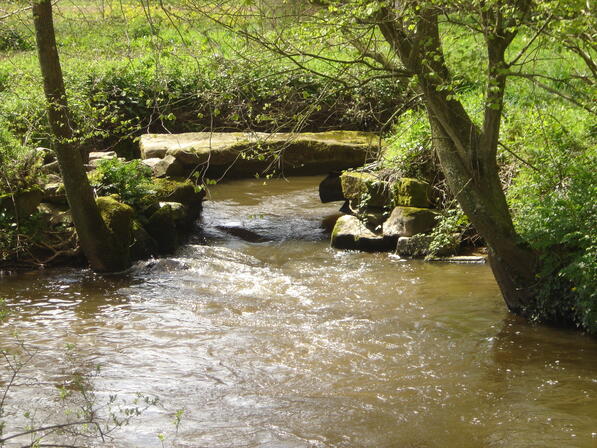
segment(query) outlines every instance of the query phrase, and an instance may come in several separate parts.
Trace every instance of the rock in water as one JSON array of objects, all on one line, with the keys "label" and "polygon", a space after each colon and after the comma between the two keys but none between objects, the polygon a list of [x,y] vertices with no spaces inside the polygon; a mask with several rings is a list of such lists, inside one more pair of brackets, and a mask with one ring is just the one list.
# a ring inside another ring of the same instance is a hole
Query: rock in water
[{"label": "rock in water", "polygon": [[153,176],[158,178],[165,177],[176,177],[184,175],[184,167],[173,155],[167,155],[163,158],[151,158],[141,161],[146,165],[152,169]]},{"label": "rock in water", "polygon": [[431,207],[431,187],[429,183],[418,179],[410,178],[401,178],[393,185],[392,198],[392,202],[394,206],[398,206],[422,208],[427,208]]},{"label": "rock in water", "polygon": [[295,174],[313,174],[345,169],[362,165],[380,148],[380,142],[374,134],[352,131],[331,131],[319,133],[212,133],[208,132],[173,134],[147,134],[142,136],[140,142],[141,157],[145,159],[160,158],[170,155],[177,159],[188,171],[200,165],[204,166],[209,174],[220,174],[226,172],[231,175],[242,176],[252,176],[270,166],[272,162],[279,163],[284,171]]},{"label": "rock in water", "polygon": [[404,207],[395,207],[387,221],[383,225],[383,233],[386,238],[392,239],[396,242],[399,237],[410,237],[419,234],[427,233],[432,230],[436,223],[436,217],[439,213],[434,210],[426,208]]},{"label": "rock in water", "polygon": [[242,240],[253,243],[258,243],[271,241],[271,240],[251,230],[242,227],[236,226],[219,225],[215,227],[221,231],[236,237]]},{"label": "rock in water", "polygon": [[395,248],[388,244],[388,241],[384,239],[383,235],[375,234],[364,225],[360,221],[357,217],[350,215],[345,215],[338,219],[332,233],[331,244],[334,248],[349,250],[357,250],[371,252],[386,251],[391,250]]},{"label": "rock in water", "polygon": [[371,173],[365,172],[348,171],[343,173],[340,178],[344,197],[349,200],[353,209],[382,208],[390,202],[390,189],[388,183]]},{"label": "rock in water", "polygon": [[402,256],[411,257],[421,257],[426,256],[429,252],[429,245],[431,242],[431,237],[428,235],[420,235],[416,238],[410,237],[400,237],[397,242],[396,249],[396,253]]},{"label": "rock in water", "polygon": [[346,200],[342,191],[342,187],[340,179],[340,172],[331,172],[319,185],[319,194],[321,202],[325,203],[337,201],[342,201]]},{"label": "rock in water", "polygon": [[132,239],[132,228],[134,213],[133,208],[126,204],[119,202],[114,198],[110,196],[96,198],[96,202],[102,218],[109,229],[119,243],[126,247],[130,246]]}]

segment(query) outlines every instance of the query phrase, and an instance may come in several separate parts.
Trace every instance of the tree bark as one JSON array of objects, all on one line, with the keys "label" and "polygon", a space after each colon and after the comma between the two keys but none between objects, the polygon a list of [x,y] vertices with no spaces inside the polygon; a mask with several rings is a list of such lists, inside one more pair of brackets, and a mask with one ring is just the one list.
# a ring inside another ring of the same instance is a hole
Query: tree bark
[{"label": "tree bark", "polygon": [[53,139],[53,144],[62,174],[66,194],[82,250],[93,270],[100,272],[112,272],[124,270],[130,265],[127,247],[120,247],[102,219],[93,194],[80,153],[73,143],[73,132],[69,118],[68,105],[60,62],[56,44],[51,0],[33,0],[33,15],[40,66],[44,84],[44,90],[47,102],[47,111]]}]

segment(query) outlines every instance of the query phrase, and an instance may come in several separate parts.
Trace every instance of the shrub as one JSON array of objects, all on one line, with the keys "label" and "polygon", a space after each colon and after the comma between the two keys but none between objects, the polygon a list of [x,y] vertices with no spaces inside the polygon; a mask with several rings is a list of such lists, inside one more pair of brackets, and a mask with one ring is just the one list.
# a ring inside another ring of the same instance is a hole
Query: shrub
[{"label": "shrub", "polygon": [[453,255],[457,250],[462,240],[465,233],[470,226],[470,222],[459,206],[456,205],[452,208],[448,208],[440,211],[440,214],[436,217],[437,224],[430,234],[431,239],[429,245],[427,258],[432,258],[441,254]]},{"label": "shrub", "polygon": [[27,51],[32,50],[34,46],[30,39],[24,36],[21,32],[14,29],[6,28],[0,28],[0,51]]},{"label": "shrub", "polygon": [[571,322],[590,333],[597,333],[597,204],[594,199],[597,195],[597,155],[594,150],[588,149],[578,154],[578,149],[565,151],[559,146],[557,151],[544,151],[536,162],[542,170],[534,170],[527,167],[522,170],[511,189],[510,200],[515,213],[516,223],[519,232],[540,254],[542,266],[537,281],[538,298],[528,312],[536,321]]},{"label": "shrub", "polygon": [[128,162],[124,162],[117,159],[109,159],[101,162],[91,177],[92,184],[96,189],[99,195],[106,195],[117,194],[122,202],[134,207],[139,206],[147,195],[153,191],[152,176],[152,172],[150,168],[143,164],[139,160],[135,160]]},{"label": "shrub", "polygon": [[40,178],[40,169],[43,163],[43,154],[37,152],[23,145],[16,136],[9,131],[4,123],[0,123],[0,196],[28,190],[38,185]]}]

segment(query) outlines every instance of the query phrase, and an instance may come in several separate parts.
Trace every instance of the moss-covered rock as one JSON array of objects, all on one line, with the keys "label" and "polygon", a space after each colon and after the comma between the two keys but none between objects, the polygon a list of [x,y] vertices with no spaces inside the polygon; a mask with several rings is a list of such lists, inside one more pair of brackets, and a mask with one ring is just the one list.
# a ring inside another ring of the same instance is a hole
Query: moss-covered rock
[{"label": "moss-covered rock", "polygon": [[42,203],[38,206],[37,210],[43,218],[45,223],[51,227],[56,226],[73,226],[72,216],[70,210],[66,205],[47,203]]},{"label": "moss-covered rock", "polygon": [[205,189],[198,188],[190,181],[186,179],[179,180],[168,178],[161,178],[154,181],[156,191],[154,196],[158,201],[171,202],[178,202],[192,209],[201,208],[202,202],[206,194]]},{"label": "moss-covered rock", "polygon": [[340,177],[341,184],[344,197],[350,201],[352,207],[361,210],[368,208],[382,208],[390,203],[390,190],[388,184],[373,173],[365,172],[346,171]]},{"label": "moss-covered rock", "polygon": [[157,178],[168,177],[175,177],[184,175],[184,167],[180,161],[173,156],[167,155],[163,158],[151,158],[143,160],[143,164],[147,166],[152,169],[153,176]]},{"label": "moss-covered rock", "polygon": [[135,260],[144,259],[152,256],[158,254],[158,247],[157,243],[145,229],[139,220],[133,220],[132,227],[133,242],[130,249],[131,253],[131,258]]},{"label": "moss-covered rock", "polygon": [[172,156],[188,169],[201,165],[205,167],[209,175],[226,172],[230,175],[247,177],[258,173],[277,161],[286,172],[311,174],[362,166],[367,160],[380,146],[380,142],[375,134],[352,131],[332,131],[317,133],[244,133],[240,132],[224,133],[203,132],[178,134],[149,134],[141,136],[140,149],[142,159],[155,158],[163,158],[168,155]]},{"label": "moss-covered rock", "polygon": [[396,207],[397,206],[425,208],[431,207],[431,187],[429,183],[418,179],[410,178],[401,178],[392,185],[392,205]]},{"label": "moss-covered rock", "polygon": [[357,217],[350,215],[346,215],[339,218],[336,223],[332,232],[331,241],[331,246],[335,248],[347,250],[357,250],[371,252],[387,251],[393,249],[384,238],[382,234],[377,234],[368,229]]},{"label": "moss-covered rock", "polygon": [[434,210],[426,208],[404,207],[395,207],[387,220],[383,225],[383,233],[385,237],[397,240],[400,237],[409,237],[430,232],[436,224],[436,217],[439,213]]},{"label": "moss-covered rock", "polygon": [[146,224],[145,228],[151,237],[156,241],[159,251],[163,253],[171,253],[179,246],[179,238],[176,223],[176,212],[170,205],[166,204],[153,213]]},{"label": "moss-covered rock", "polygon": [[420,234],[416,237],[409,237],[403,236],[398,238],[396,246],[396,253],[401,256],[406,257],[423,257],[429,254],[429,246],[433,238],[429,235]]},{"label": "moss-covered rock", "polygon": [[60,205],[66,205],[68,204],[64,186],[65,185],[61,182],[49,182],[43,186],[43,196],[42,201],[46,203],[50,203]]},{"label": "moss-covered rock", "polygon": [[325,203],[337,201],[345,201],[346,199],[342,191],[342,187],[340,179],[340,172],[331,172],[319,185],[319,196],[322,203]]},{"label": "moss-covered rock", "polygon": [[132,207],[126,204],[120,202],[113,196],[98,197],[96,202],[102,218],[111,232],[115,240],[120,244],[124,246],[129,247],[132,241],[132,224],[135,213]]}]

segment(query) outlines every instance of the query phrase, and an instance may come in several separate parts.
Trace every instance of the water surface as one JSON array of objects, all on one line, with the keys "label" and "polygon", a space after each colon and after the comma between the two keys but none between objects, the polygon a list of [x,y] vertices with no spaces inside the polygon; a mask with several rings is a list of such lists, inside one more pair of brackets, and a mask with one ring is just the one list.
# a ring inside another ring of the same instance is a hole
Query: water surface
[{"label": "water surface", "polygon": [[[25,373],[42,384],[17,387],[11,397],[10,410],[37,408],[39,417],[50,421],[60,403],[54,398],[57,387],[73,369],[90,377],[89,384],[101,403],[111,394],[131,401],[137,392],[159,397],[162,405],[150,409],[115,435],[114,447],[159,447],[158,433],[166,434],[165,446],[196,447],[455,447],[597,447],[597,340],[569,331],[531,326],[507,313],[488,266],[435,264],[402,260],[392,255],[343,252],[330,249],[322,219],[335,213],[340,204],[319,204],[315,178],[294,179],[237,181],[213,187],[202,218],[204,231],[172,257],[137,264],[127,276],[103,277],[87,271],[64,269],[0,278],[0,296],[6,299],[12,314],[0,329],[1,345],[15,347],[14,330],[36,353]],[[173,423],[176,410],[185,410],[177,435]]]}]

